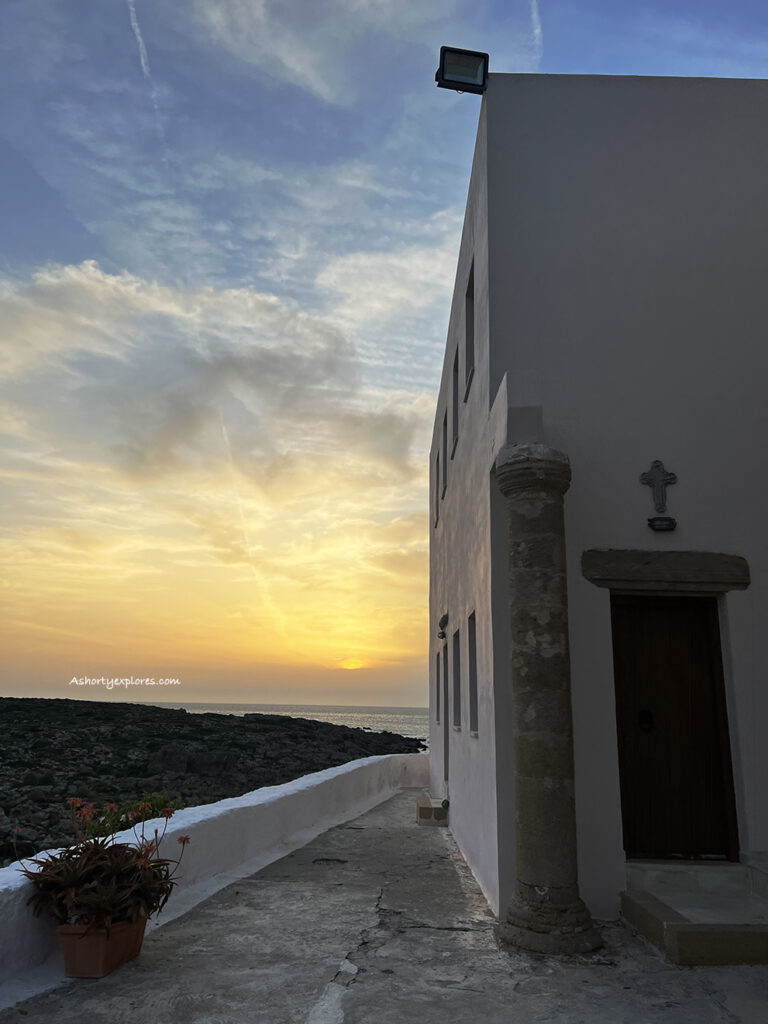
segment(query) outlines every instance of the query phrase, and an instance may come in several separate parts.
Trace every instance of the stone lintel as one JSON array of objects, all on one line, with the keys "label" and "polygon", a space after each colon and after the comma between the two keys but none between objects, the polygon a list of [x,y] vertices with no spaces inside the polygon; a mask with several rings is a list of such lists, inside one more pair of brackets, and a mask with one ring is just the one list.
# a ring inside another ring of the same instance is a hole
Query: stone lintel
[{"label": "stone lintel", "polygon": [[748,562],[741,556],[709,552],[691,551],[611,550],[591,549],[583,552],[581,561],[582,575],[596,586],[618,591],[645,591],[685,593],[723,593],[736,589],[745,589],[751,584]]}]

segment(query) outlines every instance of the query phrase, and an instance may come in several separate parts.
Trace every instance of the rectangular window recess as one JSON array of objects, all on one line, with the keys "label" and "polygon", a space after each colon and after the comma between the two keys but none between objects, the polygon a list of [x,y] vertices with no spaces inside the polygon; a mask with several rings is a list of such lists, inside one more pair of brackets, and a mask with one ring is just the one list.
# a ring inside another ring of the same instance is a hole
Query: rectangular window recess
[{"label": "rectangular window recess", "polygon": [[452,408],[452,444],[451,457],[453,457],[459,434],[459,353],[457,348],[455,355],[453,366],[452,383],[452,396],[451,400]]},{"label": "rectangular window recess", "polygon": [[469,371],[466,383],[465,391],[463,400],[465,403],[467,402],[471,384],[474,376],[474,366]]},{"label": "rectangular window recess", "polygon": [[470,269],[465,296],[465,373],[466,389],[468,390],[475,361],[475,321],[474,298],[474,261],[473,259]]},{"label": "rectangular window recess", "polygon": [[462,720],[461,707],[462,709],[461,690],[461,654],[460,633],[457,629],[453,635],[453,705],[452,724],[457,731],[461,728]]},{"label": "rectangular window recess", "polygon": [[438,651],[435,659],[436,679],[435,704],[436,720],[437,724],[440,724],[440,706],[441,684],[440,671],[441,663],[440,652]]},{"label": "rectangular window recess", "polygon": [[434,496],[435,518],[435,528],[439,521],[439,508],[441,496],[440,493],[440,486],[441,482],[440,475],[440,454],[438,451],[435,461],[435,483]]},{"label": "rectangular window recess", "polygon": [[471,735],[476,735],[478,730],[478,700],[476,622],[476,614],[473,610],[468,619],[468,652],[469,672],[468,681],[469,703],[469,729]]},{"label": "rectangular window recess", "polygon": [[442,450],[441,454],[442,460],[442,486],[443,484],[442,494],[444,497],[447,487],[447,473],[448,453],[447,432],[448,418],[446,409],[443,420],[442,431]]}]

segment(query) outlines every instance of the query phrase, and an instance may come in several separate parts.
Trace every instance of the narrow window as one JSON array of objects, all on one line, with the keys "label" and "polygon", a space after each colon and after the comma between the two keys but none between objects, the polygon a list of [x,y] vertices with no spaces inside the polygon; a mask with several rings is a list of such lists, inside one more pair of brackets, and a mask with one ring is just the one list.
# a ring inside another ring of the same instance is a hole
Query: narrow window
[{"label": "narrow window", "polygon": [[447,451],[447,411],[446,411],[443,422],[442,441],[442,458],[443,462],[442,489],[442,496],[445,495],[447,487],[447,464],[448,460]]},{"label": "narrow window", "polygon": [[470,270],[465,300],[465,391],[464,400],[466,402],[474,370],[474,347],[475,324],[474,301],[474,261]]},{"label": "narrow window", "polygon": [[452,393],[452,440],[451,459],[455,453],[459,434],[459,353],[457,348],[455,355],[453,366]]},{"label": "narrow window", "polygon": [[434,510],[435,508],[435,526],[437,526],[439,519],[440,487],[440,453],[438,452],[436,456],[435,469]]},{"label": "narrow window", "polygon": [[478,729],[478,708],[477,675],[476,628],[476,616],[474,610],[468,620],[468,650],[469,672],[468,682],[469,696],[469,724],[470,732],[477,733]]},{"label": "narrow window", "polygon": [[439,650],[436,654],[436,678],[435,697],[436,721],[439,725],[440,719],[440,693],[441,689],[440,668],[440,653]]},{"label": "narrow window", "polygon": [[461,683],[460,660],[460,633],[457,629],[453,635],[453,726],[460,729],[461,723]]}]

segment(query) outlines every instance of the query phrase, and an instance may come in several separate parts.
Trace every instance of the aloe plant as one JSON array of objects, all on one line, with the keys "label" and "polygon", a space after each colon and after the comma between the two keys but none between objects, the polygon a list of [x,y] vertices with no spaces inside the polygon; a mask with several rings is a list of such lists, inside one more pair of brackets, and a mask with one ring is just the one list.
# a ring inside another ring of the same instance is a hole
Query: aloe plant
[{"label": "aloe plant", "polygon": [[[159,847],[173,810],[167,807],[163,813],[165,824],[161,834],[156,829],[152,838],[145,837],[143,826],[134,843],[115,843],[114,836],[82,838],[76,845],[58,852],[31,859],[30,865],[19,868],[32,884],[33,891],[27,902],[36,917],[46,911],[60,924],[85,925],[94,928],[109,928],[120,921],[133,922],[163,909],[176,883],[174,877],[180,861],[159,857]],[[183,847],[189,842],[189,836],[180,836],[178,841]]]}]

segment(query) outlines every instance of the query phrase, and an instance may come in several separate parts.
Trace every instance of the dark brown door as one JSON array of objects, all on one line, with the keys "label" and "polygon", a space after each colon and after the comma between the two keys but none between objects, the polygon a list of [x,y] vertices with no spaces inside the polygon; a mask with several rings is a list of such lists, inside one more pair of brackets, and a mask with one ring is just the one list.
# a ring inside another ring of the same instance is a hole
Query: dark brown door
[{"label": "dark brown door", "polygon": [[716,599],[707,597],[612,595],[611,601],[622,814],[625,852],[628,858],[721,858],[738,861],[738,841]]},{"label": "dark brown door", "polygon": [[443,720],[444,770],[444,780],[447,786],[449,778],[450,748],[449,750],[450,738],[449,697],[448,652],[448,647],[446,643],[443,647],[442,659],[443,673]]}]

